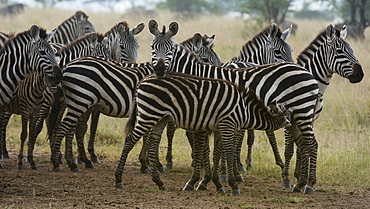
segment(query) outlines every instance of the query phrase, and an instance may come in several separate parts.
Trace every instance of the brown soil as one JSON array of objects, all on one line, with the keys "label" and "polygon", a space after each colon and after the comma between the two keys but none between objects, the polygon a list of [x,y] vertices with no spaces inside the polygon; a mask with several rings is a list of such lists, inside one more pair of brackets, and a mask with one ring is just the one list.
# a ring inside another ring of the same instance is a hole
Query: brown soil
[{"label": "brown soil", "polygon": [[159,191],[148,174],[141,174],[138,167],[129,163],[124,172],[123,189],[114,188],[114,174],[117,163],[106,160],[102,160],[101,164],[95,164],[96,169],[87,169],[80,165],[81,172],[77,173],[71,172],[65,165],[61,166],[63,173],[52,172],[52,166],[47,156],[38,156],[36,160],[39,170],[31,170],[29,165],[25,164],[23,170],[16,170],[16,155],[12,155],[10,159],[1,160],[4,166],[0,171],[0,208],[133,208],[327,208],[370,208],[370,190],[356,190],[349,192],[340,191],[339,187],[333,186],[318,185],[314,194],[308,195],[293,193],[285,189],[280,188],[280,179],[265,178],[260,176],[244,175],[245,182],[239,183],[241,195],[232,195],[229,187],[225,184],[226,194],[216,193],[214,185],[210,183],[208,191],[182,191],[183,186],[191,175],[191,168],[179,168],[167,171],[160,176],[168,188],[167,192]]}]

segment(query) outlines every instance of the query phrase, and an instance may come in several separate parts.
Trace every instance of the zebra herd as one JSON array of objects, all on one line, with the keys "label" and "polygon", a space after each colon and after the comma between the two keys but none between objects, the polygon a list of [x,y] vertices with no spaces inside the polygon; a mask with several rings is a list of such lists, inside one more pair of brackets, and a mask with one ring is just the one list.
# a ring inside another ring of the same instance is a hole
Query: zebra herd
[{"label": "zebra herd", "polygon": [[[97,33],[84,12],[78,11],[50,33],[34,25],[30,30],[17,34],[0,33],[1,92],[0,97],[0,158],[9,158],[6,148],[6,126],[12,114],[22,114],[21,148],[19,152],[17,169],[22,169],[24,143],[27,137],[27,123],[29,123],[27,159],[33,169],[37,169],[33,156],[34,144],[46,118],[50,143],[53,171],[61,173],[61,142],[66,137],[65,158],[71,171],[80,171],[77,165],[81,160],[88,169],[100,162],[94,151],[94,139],[100,114],[127,119],[125,142],[115,174],[115,187],[122,188],[123,169],[129,153],[140,138],[145,137],[140,158],[142,172],[151,172],[152,178],[160,190],[168,190],[158,174],[164,170],[158,159],[159,144],[163,130],[167,126],[168,142],[167,167],[172,169],[172,138],[177,127],[185,129],[192,148],[193,174],[182,190],[204,190],[212,179],[217,191],[225,192],[220,182],[225,172],[233,194],[240,194],[236,181],[243,181],[240,172],[244,168],[240,160],[241,145],[246,131],[248,135],[247,169],[251,169],[251,149],[254,139],[253,130],[265,130],[269,138],[277,163],[282,169],[283,187],[292,188],[293,192],[313,193],[316,180],[316,166],[318,146],[312,124],[320,115],[323,105],[323,96],[334,73],[354,83],[360,82],[364,76],[361,66],[346,40],[347,28],[337,29],[330,25],[312,41],[299,56],[295,65],[292,55],[292,48],[286,43],[292,28],[282,31],[274,24],[266,28],[243,46],[240,55],[223,64],[213,49],[214,36],[202,36],[198,33],[178,45],[172,38],[179,32],[178,22],[172,22],[167,31],[164,25],[161,31],[156,20],[150,20],[148,25],[149,31],[153,36],[151,56],[151,62],[136,63],[139,44],[135,38],[144,28],[143,22],[130,30],[126,21],[119,22],[104,34]],[[285,162],[280,158],[273,131],[281,128],[285,129]],[[297,184],[290,186],[289,172],[290,162],[294,152],[294,143],[297,147],[295,174]],[[90,160],[86,155],[83,139],[87,129],[87,121],[91,115],[91,120],[89,148]],[[78,146],[78,160],[74,161],[72,150],[72,141],[75,134]],[[209,140],[212,131],[214,138],[213,163],[211,168]],[[195,189],[195,185],[200,179],[201,167],[205,168],[204,176]]]}]

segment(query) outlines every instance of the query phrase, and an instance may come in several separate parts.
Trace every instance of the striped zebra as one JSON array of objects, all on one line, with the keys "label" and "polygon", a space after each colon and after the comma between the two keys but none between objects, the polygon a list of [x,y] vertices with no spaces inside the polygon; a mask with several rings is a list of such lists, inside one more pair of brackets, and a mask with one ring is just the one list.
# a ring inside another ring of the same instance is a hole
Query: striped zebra
[{"label": "striped zebra", "polygon": [[[154,75],[147,77],[139,83],[135,96],[134,106],[127,123],[128,135],[126,138],[121,157],[115,173],[116,183],[116,187],[122,188],[122,180],[123,168],[126,162],[127,156],[139,139],[150,131],[149,144],[149,155],[152,178],[160,190],[168,190],[161,180],[157,171],[156,162],[161,135],[166,124],[170,121],[174,123],[179,127],[196,132],[198,137],[194,140],[194,147],[200,148],[194,152],[195,159],[194,166],[194,171],[192,177],[187,183],[184,190],[190,190],[200,178],[201,161],[205,135],[210,130],[219,131],[222,138],[223,149],[225,153],[230,177],[229,183],[233,194],[241,194],[233,176],[234,141],[238,132],[246,128],[253,127],[258,124],[263,126],[268,124],[260,124],[260,117],[269,119],[273,127],[280,128],[285,125],[286,120],[278,117],[274,118],[272,114],[268,112],[262,101],[258,100],[254,94],[240,86],[239,87],[230,82],[225,80],[196,77],[191,75],[171,72],[162,77],[160,72]],[[215,177],[212,177],[216,186],[217,191],[225,192],[222,186],[218,181],[217,172],[213,172]],[[237,70],[229,73],[237,77],[239,73]],[[247,107],[246,102],[251,106]],[[136,125],[136,115],[138,116]]]},{"label": "striped zebra", "polygon": [[[2,72],[0,76],[0,112],[2,112],[10,102],[17,86],[19,82],[32,72],[36,72],[47,78],[52,85],[56,85],[58,82],[53,78],[59,70],[53,51],[47,40],[49,38],[46,30],[42,29],[35,25],[33,25],[29,30],[19,33],[7,41],[4,46],[0,51],[0,68]],[[3,150],[3,142],[0,142],[0,150]]]},{"label": "striped zebra", "polygon": [[1,32],[0,33],[0,49],[4,46],[6,41],[10,38],[14,36],[14,34],[9,34]]},{"label": "striped zebra", "polygon": [[84,35],[88,34],[92,32],[95,32],[95,29],[93,25],[88,19],[88,17],[84,12],[80,11],[76,11],[76,13],[72,16],[60,24],[57,28],[57,30],[53,37],[51,38],[50,42],[54,43],[65,44],[71,43],[71,42]]},{"label": "striped zebra", "polygon": [[[311,73],[317,81],[319,85],[319,99],[315,111],[314,120],[317,119],[322,111],[323,105],[323,97],[333,75],[337,74],[344,78],[348,79],[352,83],[357,83],[361,82],[364,76],[363,70],[352,49],[350,45],[344,40],[347,34],[347,27],[343,26],[341,29],[337,29],[331,24],[310,43],[308,47],[301,52],[297,59],[297,63]],[[285,144],[285,159],[284,168],[282,173],[283,181],[283,187],[289,188],[291,187],[289,177],[289,164],[294,152],[294,145],[288,135]],[[296,169],[294,173],[295,177],[299,177],[297,169],[300,165],[301,161],[301,157],[297,149],[297,162]]]},{"label": "striped zebra", "polygon": [[[29,129],[28,152],[27,159],[30,164],[32,169],[38,169],[33,159],[33,153],[35,141],[43,126],[43,120],[47,117],[49,110],[54,98],[51,89],[47,86],[43,77],[37,74],[31,74],[19,83],[16,88],[16,92],[9,105],[2,121],[0,129],[0,137],[3,137],[5,142],[7,124],[12,114],[21,114],[22,118],[21,147],[18,158],[19,159],[17,167],[19,169],[23,168],[22,159],[23,161],[23,147],[28,134],[27,125],[29,121]],[[98,34],[92,33],[81,37],[71,43],[66,45],[63,47],[58,49],[57,55],[60,59],[59,65],[62,66],[66,63],[75,58],[87,55],[101,56],[110,58],[110,54],[107,52],[106,43],[101,43],[97,40],[99,39]]]},{"label": "striped zebra", "polygon": [[[121,21],[113,26],[113,27],[102,35],[108,39],[108,48],[110,49],[111,59],[122,62],[129,63],[136,63],[137,59],[137,52],[139,47],[139,43],[135,37],[137,35],[142,31],[144,27],[144,23],[141,23],[130,30],[128,23],[125,21]],[[96,132],[99,120],[100,113],[94,107],[91,112],[90,135],[88,145],[88,151],[90,155],[90,161],[94,163],[100,163],[99,159],[95,153],[94,145],[95,141]],[[87,120],[85,124],[83,124],[80,121],[78,132],[76,138],[78,142],[80,155],[77,158],[77,163],[84,163],[81,158],[86,158],[80,156],[81,155],[86,156],[83,141],[84,135],[87,130]]]},{"label": "striped zebra", "polygon": [[[139,81],[154,71],[150,63],[142,63],[138,64],[124,63],[98,57],[87,56],[75,59],[68,63],[61,69],[63,73],[61,84],[63,89],[67,113],[58,127],[52,143],[52,154],[51,159],[55,172],[61,171],[58,160],[60,149],[62,139],[66,136],[66,156],[67,162],[72,171],[78,171],[77,165],[73,162],[72,147],[71,148],[72,137],[68,137],[79,129],[78,125],[83,124],[93,107],[101,113],[113,117],[127,117],[131,106],[135,88]],[[54,112],[53,107],[50,114],[50,121],[56,121],[55,117],[59,116],[59,107]],[[55,124],[50,126],[51,130],[55,129]]]},{"label": "striped zebra", "polygon": [[[294,191],[302,190],[304,187],[304,193],[310,193],[314,192],[313,186],[316,181],[316,162],[318,145],[312,128],[312,124],[314,115],[314,109],[316,105],[318,96],[318,84],[311,74],[306,71],[304,73],[301,67],[290,63],[283,63],[273,70],[265,70],[270,65],[264,65],[241,69],[235,69],[221,68],[209,65],[202,65],[200,60],[192,53],[184,47],[173,42],[172,37],[178,32],[178,25],[175,21],[170,24],[168,33],[163,26],[162,32],[159,31],[157,22],[154,20],[149,21],[149,30],[154,36],[152,44],[152,63],[153,67],[156,71],[157,76],[165,76],[166,71],[172,71],[185,73],[202,77],[223,79],[228,80],[238,85],[244,84],[246,88],[253,90],[256,94],[264,103],[267,106],[274,102],[281,104],[292,114],[292,127],[289,132],[301,153],[302,162],[299,181],[294,187]],[[243,76],[231,76],[234,74],[228,73],[232,70],[236,70],[242,73]]]}]

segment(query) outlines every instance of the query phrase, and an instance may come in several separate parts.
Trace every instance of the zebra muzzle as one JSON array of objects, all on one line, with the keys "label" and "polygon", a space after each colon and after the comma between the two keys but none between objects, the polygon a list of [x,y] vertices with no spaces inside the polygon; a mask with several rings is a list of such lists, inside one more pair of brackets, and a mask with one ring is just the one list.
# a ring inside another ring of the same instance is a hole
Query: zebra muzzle
[{"label": "zebra muzzle", "polygon": [[361,65],[358,63],[354,63],[353,66],[353,74],[349,76],[348,77],[349,81],[352,83],[358,83],[363,80],[364,75]]},{"label": "zebra muzzle", "polygon": [[157,63],[154,67],[154,74],[155,74],[157,78],[161,78],[165,77],[166,73],[166,72],[165,60],[163,59],[159,59]]}]

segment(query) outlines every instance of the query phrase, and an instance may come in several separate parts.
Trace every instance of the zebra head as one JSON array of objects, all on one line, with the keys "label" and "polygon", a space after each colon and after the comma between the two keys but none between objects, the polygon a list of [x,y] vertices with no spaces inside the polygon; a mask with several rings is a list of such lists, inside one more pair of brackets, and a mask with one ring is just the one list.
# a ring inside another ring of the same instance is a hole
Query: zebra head
[{"label": "zebra head", "polygon": [[205,33],[203,37],[198,33],[196,33],[193,37],[181,43],[181,45],[182,45],[188,48],[192,51],[194,52],[203,60],[204,64],[208,64],[216,66],[221,66],[221,62],[220,59],[213,49],[213,44],[215,36],[216,35],[209,36]]},{"label": "zebra head", "polygon": [[92,33],[87,35],[88,39],[88,45],[85,50],[88,50],[81,56],[88,55],[97,56],[106,58],[111,59],[112,57],[109,51],[108,40],[108,38],[96,33]]},{"label": "zebra head", "polygon": [[29,36],[31,41],[28,42],[26,48],[26,53],[28,60],[26,61],[31,69],[35,69],[40,74],[45,77],[50,78],[51,85],[54,86],[58,84],[60,80],[59,81],[59,76],[60,70],[56,60],[54,52],[52,48],[48,42],[52,33],[46,33],[46,30],[40,28],[35,25],[33,25],[29,31]]},{"label": "zebra head", "polygon": [[90,33],[95,32],[95,29],[92,23],[88,20],[88,16],[83,12],[81,11],[77,11],[74,16],[73,18],[74,18],[76,26],[76,30],[74,35],[74,39],[78,39],[77,38]]},{"label": "zebra head", "polygon": [[177,34],[179,26],[177,22],[173,22],[169,25],[169,29],[166,33],[164,25],[161,33],[158,27],[158,23],[154,20],[150,20],[149,25],[149,31],[155,36],[151,44],[152,51],[151,53],[152,61],[152,65],[154,69],[155,73],[157,77],[164,77],[166,72],[169,68],[173,58],[173,52],[175,44],[172,39],[173,36]]},{"label": "zebra head", "polygon": [[268,50],[271,55],[270,56],[274,58],[273,62],[269,61],[265,64],[271,63],[282,62],[290,62],[294,63],[294,61],[292,55],[292,49],[289,44],[286,43],[286,41],[290,36],[290,35],[292,28],[292,24],[289,28],[282,32],[280,30],[274,22],[269,29],[268,35],[270,40],[270,46],[268,46]]},{"label": "zebra head", "polygon": [[326,57],[326,61],[330,71],[348,79],[352,83],[358,83],[363,79],[364,75],[362,68],[359,62],[355,56],[353,51],[350,45],[344,40],[347,34],[347,28],[345,24],[340,30],[335,28],[331,23],[327,28],[325,34],[326,32],[326,40],[324,43],[327,52],[322,54]]},{"label": "zebra head", "polygon": [[139,44],[135,37],[135,35],[139,34],[143,29],[144,28],[144,24],[142,23],[138,25],[131,30],[129,30],[128,24],[125,22],[120,22],[118,25],[118,31],[119,35],[117,38],[119,43],[120,55],[120,61],[122,62],[135,63],[137,59],[137,54],[139,46]]}]

